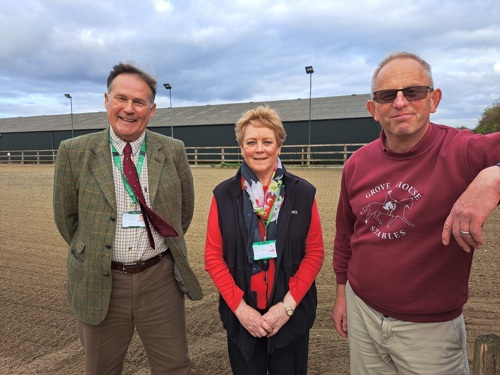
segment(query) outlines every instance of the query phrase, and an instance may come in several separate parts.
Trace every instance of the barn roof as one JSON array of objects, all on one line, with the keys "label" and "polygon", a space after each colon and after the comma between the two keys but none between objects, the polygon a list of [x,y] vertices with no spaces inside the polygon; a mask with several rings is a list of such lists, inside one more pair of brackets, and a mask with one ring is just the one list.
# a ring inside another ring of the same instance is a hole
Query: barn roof
[{"label": "barn roof", "polygon": [[[309,119],[309,99],[296,99],[294,100],[286,100],[240,103],[197,106],[177,107],[172,108],[172,122],[174,126],[217,125],[234,124],[245,111],[266,104],[278,111],[283,122],[305,121]],[[369,94],[312,98],[311,103],[311,120],[323,120],[372,117],[367,111],[365,105],[370,98]],[[71,120],[68,114],[53,115],[7,118],[0,118],[0,133],[14,133],[46,131],[59,131],[71,129]],[[73,113],[73,126],[75,130],[105,129],[108,125],[106,111],[89,113]],[[171,115],[170,108],[157,108],[154,118],[150,120],[149,127],[169,126],[171,122]]]}]

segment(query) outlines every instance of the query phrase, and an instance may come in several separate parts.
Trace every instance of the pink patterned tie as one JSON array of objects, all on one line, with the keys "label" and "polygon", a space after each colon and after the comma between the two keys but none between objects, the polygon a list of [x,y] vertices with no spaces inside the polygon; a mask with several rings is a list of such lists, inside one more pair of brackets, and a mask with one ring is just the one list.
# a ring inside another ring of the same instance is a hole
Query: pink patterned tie
[{"label": "pink patterned tie", "polygon": [[147,206],[140,183],[135,164],[132,160],[131,156],[132,150],[131,144],[127,143],[124,149],[123,171],[128,182],[135,194],[139,202],[146,226],[149,241],[152,248],[155,248],[154,242],[150,227],[150,222],[160,234],[165,237],[175,237],[179,235],[167,222]]}]

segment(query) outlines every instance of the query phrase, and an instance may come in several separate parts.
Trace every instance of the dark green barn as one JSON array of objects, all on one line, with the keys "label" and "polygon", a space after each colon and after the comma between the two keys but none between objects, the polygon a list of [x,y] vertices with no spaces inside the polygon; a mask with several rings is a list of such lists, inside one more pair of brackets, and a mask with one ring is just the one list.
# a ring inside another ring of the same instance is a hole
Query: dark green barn
[{"label": "dark green barn", "polygon": [[[148,125],[149,129],[167,135],[180,139],[189,147],[222,146],[237,146],[234,134],[234,125],[242,113],[257,106],[266,104],[275,109],[280,113],[287,135],[285,145],[352,144],[367,143],[379,137],[381,126],[373,120],[365,107],[366,102],[371,97],[367,94],[318,98],[288,100],[197,106],[170,108],[157,108],[155,116]],[[73,126],[70,114],[11,118],[0,119],[0,151],[33,150],[50,150],[57,149],[61,141],[72,137],[102,130],[108,126],[107,116],[103,108],[103,112],[73,114]],[[309,107],[311,103],[311,119],[309,119]]]}]

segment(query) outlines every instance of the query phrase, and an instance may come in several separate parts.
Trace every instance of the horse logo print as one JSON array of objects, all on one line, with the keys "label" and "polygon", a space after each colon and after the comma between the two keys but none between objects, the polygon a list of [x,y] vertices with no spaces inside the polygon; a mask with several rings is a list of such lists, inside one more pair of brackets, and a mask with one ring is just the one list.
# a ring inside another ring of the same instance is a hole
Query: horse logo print
[{"label": "horse logo print", "polygon": [[388,220],[385,226],[389,228],[394,221],[399,218],[410,227],[416,226],[405,217],[407,210],[412,210],[414,197],[407,198],[400,200],[394,199],[392,196],[392,189],[386,193],[385,202],[372,202],[363,207],[360,213],[362,215],[366,215],[365,224],[368,224],[368,221],[373,218],[375,220],[382,226],[383,222],[381,215],[386,216]]}]

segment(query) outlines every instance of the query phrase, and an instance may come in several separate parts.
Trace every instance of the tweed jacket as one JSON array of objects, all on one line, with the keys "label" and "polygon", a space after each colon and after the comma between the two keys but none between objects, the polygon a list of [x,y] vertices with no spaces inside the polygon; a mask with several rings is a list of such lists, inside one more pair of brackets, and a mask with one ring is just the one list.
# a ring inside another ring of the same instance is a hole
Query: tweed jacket
[{"label": "tweed jacket", "polygon": [[[112,285],[111,264],[115,235],[117,212],[108,129],[101,132],[90,134],[63,141],[58,149],[54,179],[54,217],[58,230],[69,246],[67,263],[68,281],[68,303],[79,320],[92,325],[100,324],[105,318],[109,305]],[[190,224],[194,209],[194,189],[192,176],[183,142],[146,130],[147,160],[150,198],[155,211],[161,216],[179,233],[178,237],[164,238],[174,258],[174,274],[179,287],[190,299],[197,300],[202,298],[202,291],[199,283],[187,260],[187,250],[184,236]]]}]

